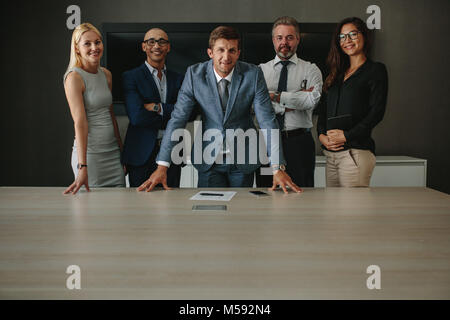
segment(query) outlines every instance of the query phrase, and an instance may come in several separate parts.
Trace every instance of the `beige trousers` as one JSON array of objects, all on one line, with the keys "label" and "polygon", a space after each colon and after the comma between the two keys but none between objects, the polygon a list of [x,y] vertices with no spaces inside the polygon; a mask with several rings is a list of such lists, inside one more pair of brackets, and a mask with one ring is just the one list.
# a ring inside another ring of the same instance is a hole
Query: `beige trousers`
[{"label": "beige trousers", "polygon": [[323,151],[327,159],[326,170],[326,187],[368,187],[370,183],[370,180],[376,161],[374,154],[370,150],[352,149],[336,152],[332,152],[325,150]]}]

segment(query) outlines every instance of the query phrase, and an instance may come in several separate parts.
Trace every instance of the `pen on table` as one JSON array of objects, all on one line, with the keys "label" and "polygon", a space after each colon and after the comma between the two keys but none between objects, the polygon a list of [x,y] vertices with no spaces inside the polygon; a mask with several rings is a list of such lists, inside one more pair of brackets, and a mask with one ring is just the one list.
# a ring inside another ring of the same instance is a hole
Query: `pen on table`
[{"label": "pen on table", "polygon": [[200,195],[205,196],[224,196],[224,194],[214,193],[200,193]]}]

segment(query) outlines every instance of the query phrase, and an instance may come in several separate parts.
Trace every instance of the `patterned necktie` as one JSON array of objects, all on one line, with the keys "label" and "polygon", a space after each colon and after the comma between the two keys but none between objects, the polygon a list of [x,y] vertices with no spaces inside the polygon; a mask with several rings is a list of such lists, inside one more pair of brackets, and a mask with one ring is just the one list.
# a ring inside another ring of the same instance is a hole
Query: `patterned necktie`
[{"label": "patterned necktie", "polygon": [[219,81],[219,86],[218,86],[222,109],[223,113],[225,113],[229,96],[228,89],[229,81],[224,78]]},{"label": "patterned necktie", "polygon": [[[287,78],[288,72],[287,67],[290,62],[289,60],[287,61],[281,61],[282,67],[283,65],[280,75],[277,92],[278,91],[279,92],[287,91]],[[284,117],[285,113],[281,114],[277,114],[276,117],[278,121],[280,129],[281,130],[285,129],[284,128]]]}]

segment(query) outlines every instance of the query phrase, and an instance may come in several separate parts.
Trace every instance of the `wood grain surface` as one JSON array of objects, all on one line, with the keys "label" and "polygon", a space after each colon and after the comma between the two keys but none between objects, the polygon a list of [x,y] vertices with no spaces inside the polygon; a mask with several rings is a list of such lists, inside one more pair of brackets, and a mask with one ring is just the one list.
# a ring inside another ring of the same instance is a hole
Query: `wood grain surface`
[{"label": "wood grain surface", "polygon": [[[0,299],[450,299],[450,196],[427,188],[326,188],[306,189],[302,194],[271,192],[269,197],[258,198],[248,193],[248,189],[232,189],[238,192],[230,202],[188,200],[200,189],[180,189],[139,194],[133,189],[94,189],[74,195],[62,195],[63,188],[18,188],[2,187],[0,191]],[[81,269],[81,290],[66,289],[66,267],[77,264]],[[368,290],[366,268],[377,264],[381,269],[381,290]],[[227,211],[191,211],[193,204],[227,204]]]}]

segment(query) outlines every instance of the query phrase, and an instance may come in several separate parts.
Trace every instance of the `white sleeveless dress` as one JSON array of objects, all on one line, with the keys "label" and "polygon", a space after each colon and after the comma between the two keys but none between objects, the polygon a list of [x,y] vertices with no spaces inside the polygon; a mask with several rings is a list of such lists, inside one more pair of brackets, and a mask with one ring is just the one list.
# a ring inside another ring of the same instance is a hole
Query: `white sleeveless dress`
[{"label": "white sleeveless dress", "polygon": [[[110,91],[105,73],[100,67],[96,74],[90,73],[80,68],[76,67],[67,71],[64,76],[64,82],[69,72],[77,72],[83,79],[85,86],[85,91],[83,97],[88,124],[87,154],[88,176],[88,181],[89,187],[125,187],[125,180],[123,168],[120,161],[120,150],[114,132],[113,124],[109,109],[112,102],[112,95]],[[72,153],[72,167],[76,179],[78,172],[77,166],[78,160],[75,136]]]}]

